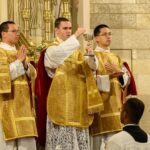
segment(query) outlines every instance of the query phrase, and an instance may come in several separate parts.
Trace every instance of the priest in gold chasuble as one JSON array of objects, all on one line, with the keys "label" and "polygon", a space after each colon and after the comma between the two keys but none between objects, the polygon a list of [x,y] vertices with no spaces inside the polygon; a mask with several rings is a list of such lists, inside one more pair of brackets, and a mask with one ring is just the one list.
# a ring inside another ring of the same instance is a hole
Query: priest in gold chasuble
[{"label": "priest in gold chasuble", "polygon": [[30,86],[35,78],[36,74],[35,70],[31,64],[27,61],[26,54],[26,50],[25,46],[21,46],[20,50],[16,50],[15,45],[19,38],[19,31],[18,27],[15,23],[11,21],[6,21],[8,22],[3,22],[0,26],[0,34],[2,41],[0,44],[0,149],[5,150],[11,150],[15,149],[22,150],[26,149],[27,150],[36,150],[35,138],[37,135],[34,110],[33,104],[31,96],[31,90]]},{"label": "priest in gold chasuble", "polygon": [[45,68],[49,77],[53,78],[49,91],[47,99],[47,113],[48,117],[47,121],[46,150],[53,149],[77,150],[90,149],[89,136],[89,132],[88,127],[92,124],[93,120],[94,114],[103,111],[103,105],[100,94],[97,88],[95,80],[93,76],[92,69],[97,69],[96,57],[89,57],[85,60],[84,56],[83,56],[78,48],[80,46],[77,38],[86,31],[82,28],[78,28],[75,34],[71,35],[71,23],[65,18],[58,18],[55,22],[55,30],[56,38],[53,42],[50,47],[48,47],[45,53],[45,58],[44,62],[45,64]]},{"label": "priest in gold chasuble", "polygon": [[[126,91],[128,91],[128,94],[136,95],[137,94],[135,85],[133,77],[131,72],[127,66],[127,64],[120,59],[120,57],[112,53],[109,48],[112,38],[111,32],[108,26],[104,24],[102,24],[97,26],[94,30],[94,36],[97,43],[97,46],[95,50],[95,53],[98,59],[99,63],[98,69],[96,71],[96,75],[97,85],[103,101],[104,106],[104,110],[99,114],[95,114],[94,119],[94,120],[90,129],[93,140],[92,150],[104,150],[106,146],[107,142],[108,139],[114,134],[122,129],[122,125],[120,121],[120,111],[119,111],[122,105],[124,97],[127,95]],[[131,87],[132,85],[131,91],[129,91],[129,87]]]}]

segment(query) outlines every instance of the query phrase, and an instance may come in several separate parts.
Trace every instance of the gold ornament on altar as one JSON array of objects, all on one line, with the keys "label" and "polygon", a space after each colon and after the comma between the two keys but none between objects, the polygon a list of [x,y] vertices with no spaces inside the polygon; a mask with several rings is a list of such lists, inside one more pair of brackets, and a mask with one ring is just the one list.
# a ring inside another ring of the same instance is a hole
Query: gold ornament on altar
[{"label": "gold ornament on altar", "polygon": [[25,26],[24,33],[26,38],[29,38],[30,36],[30,17],[31,19],[30,12],[30,5],[29,0],[25,0],[25,6],[23,12],[22,11],[22,16],[24,20],[24,28]]},{"label": "gold ornament on altar", "polygon": [[19,24],[21,32],[20,37],[20,39],[17,45],[18,46],[24,44],[28,48],[29,52],[29,56],[34,57],[36,57],[37,53],[39,53],[51,43],[51,41],[54,37],[54,20],[59,17],[63,17],[67,18],[71,21],[70,5],[71,1],[69,0],[18,0],[10,0],[10,2],[8,6],[8,18],[9,20],[13,20],[16,24]]},{"label": "gold ornament on altar", "polygon": [[71,20],[71,14],[69,10],[69,1],[67,0],[63,0],[63,11],[62,16],[70,20]]}]

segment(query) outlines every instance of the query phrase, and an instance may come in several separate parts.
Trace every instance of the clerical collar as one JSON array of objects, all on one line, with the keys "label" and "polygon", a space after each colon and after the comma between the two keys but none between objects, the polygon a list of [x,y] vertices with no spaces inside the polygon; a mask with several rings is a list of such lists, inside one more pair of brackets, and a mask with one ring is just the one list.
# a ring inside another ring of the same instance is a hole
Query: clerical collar
[{"label": "clerical collar", "polygon": [[110,49],[104,49],[98,46],[97,46],[95,50],[95,51],[100,52],[110,52]]},{"label": "clerical collar", "polygon": [[16,50],[16,47],[14,46],[10,46],[9,44],[2,42],[0,44],[0,48],[7,49],[5,50],[10,50],[13,51],[11,50]]},{"label": "clerical collar", "polygon": [[124,127],[129,126],[138,126],[138,124],[128,124],[124,125]]}]

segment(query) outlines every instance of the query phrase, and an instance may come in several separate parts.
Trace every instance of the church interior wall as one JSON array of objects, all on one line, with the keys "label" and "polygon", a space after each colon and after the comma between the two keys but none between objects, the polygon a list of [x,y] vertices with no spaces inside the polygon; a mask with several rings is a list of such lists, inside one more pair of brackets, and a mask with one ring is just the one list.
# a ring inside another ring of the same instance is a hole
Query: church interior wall
[{"label": "church interior wall", "polygon": [[96,25],[101,24],[106,24],[112,29],[113,41],[112,39],[111,49],[129,63],[134,75],[137,86],[138,93],[138,97],[144,101],[146,107],[145,112],[142,119],[141,124],[145,130],[147,130],[150,134],[150,125],[149,127],[150,121],[149,117],[150,109],[150,99],[149,101],[150,93],[150,38],[150,0],[90,0],[90,27],[92,31]]}]

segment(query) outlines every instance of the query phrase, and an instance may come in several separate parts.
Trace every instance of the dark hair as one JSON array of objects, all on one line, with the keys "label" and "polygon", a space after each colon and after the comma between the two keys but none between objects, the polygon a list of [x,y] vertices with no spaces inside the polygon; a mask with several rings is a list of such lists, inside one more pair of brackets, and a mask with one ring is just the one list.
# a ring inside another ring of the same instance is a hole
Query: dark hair
[{"label": "dark hair", "polygon": [[55,22],[55,28],[59,28],[60,23],[62,22],[69,21],[68,19],[63,17],[60,17],[56,19]]},{"label": "dark hair", "polygon": [[9,28],[9,26],[7,25],[12,24],[16,24],[12,21],[7,21],[0,24],[0,38],[2,38],[2,32],[7,32]]},{"label": "dark hair", "polygon": [[94,37],[98,36],[102,28],[108,28],[110,27],[104,24],[99,24],[101,25],[96,26],[94,30]]},{"label": "dark hair", "polygon": [[123,110],[127,113],[130,119],[130,121],[136,124],[138,124],[143,114],[145,106],[144,104],[140,99],[136,98],[129,98],[124,104]]}]

